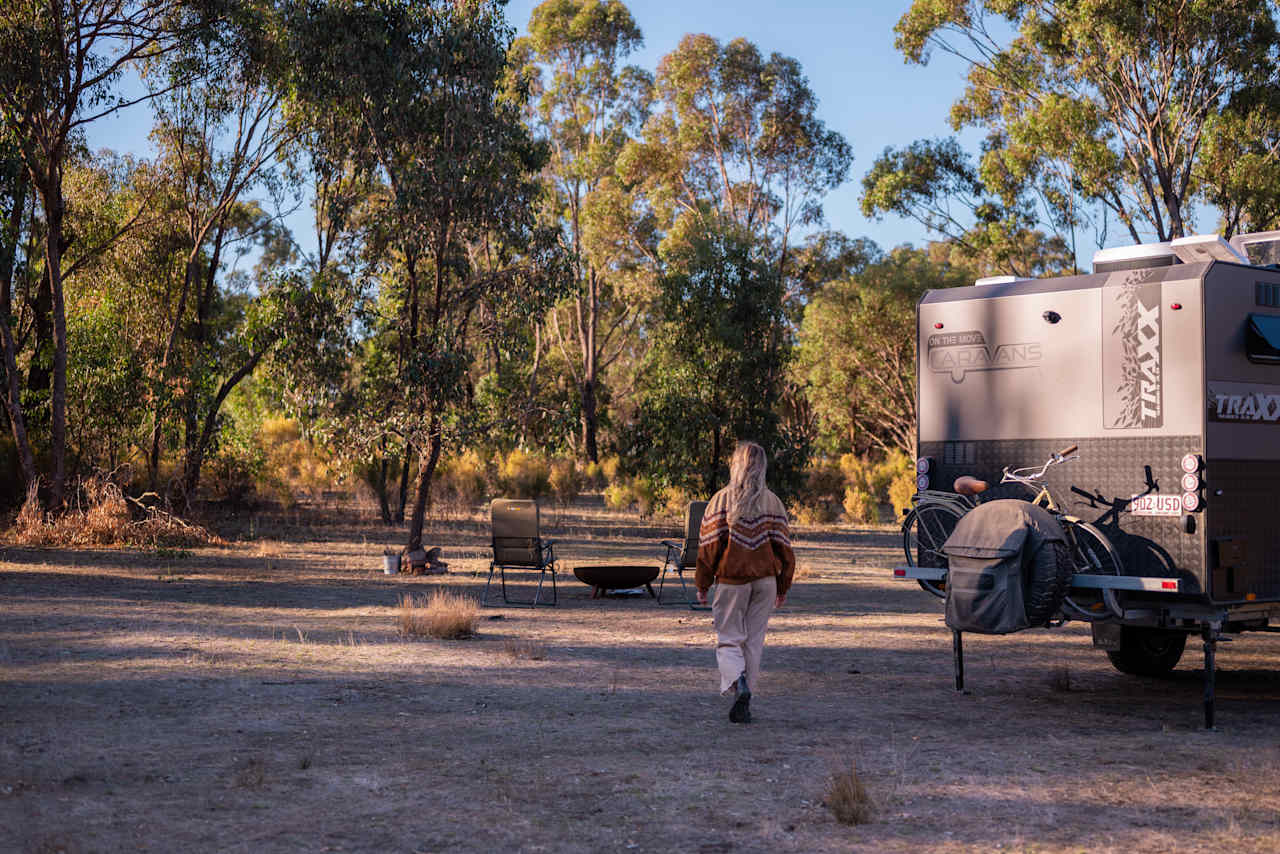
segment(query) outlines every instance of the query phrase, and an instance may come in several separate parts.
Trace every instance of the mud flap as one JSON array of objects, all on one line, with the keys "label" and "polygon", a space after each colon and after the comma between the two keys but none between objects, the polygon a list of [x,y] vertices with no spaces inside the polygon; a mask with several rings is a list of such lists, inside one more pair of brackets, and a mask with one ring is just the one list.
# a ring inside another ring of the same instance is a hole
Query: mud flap
[{"label": "mud flap", "polygon": [[1100,621],[1091,622],[1092,641],[1095,648],[1110,651],[1118,651],[1122,649],[1122,626],[1118,623],[1112,623]]}]

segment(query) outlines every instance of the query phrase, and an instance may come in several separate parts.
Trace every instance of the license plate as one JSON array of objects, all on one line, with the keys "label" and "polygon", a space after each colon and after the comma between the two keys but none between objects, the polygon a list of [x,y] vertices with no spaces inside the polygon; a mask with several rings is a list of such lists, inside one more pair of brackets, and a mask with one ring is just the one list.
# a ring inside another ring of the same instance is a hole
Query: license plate
[{"label": "license plate", "polygon": [[1127,511],[1135,515],[1146,516],[1180,516],[1182,512],[1181,496],[1170,494],[1148,494],[1136,496],[1132,499]]}]

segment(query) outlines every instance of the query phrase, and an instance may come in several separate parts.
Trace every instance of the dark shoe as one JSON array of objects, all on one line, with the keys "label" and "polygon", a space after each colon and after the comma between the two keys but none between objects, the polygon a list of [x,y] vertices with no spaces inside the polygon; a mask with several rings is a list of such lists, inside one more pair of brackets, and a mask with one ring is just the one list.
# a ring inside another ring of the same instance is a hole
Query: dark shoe
[{"label": "dark shoe", "polygon": [[729,714],[730,721],[736,723],[751,723],[751,715],[749,707],[751,693],[744,673],[739,678],[735,686],[737,696]]}]

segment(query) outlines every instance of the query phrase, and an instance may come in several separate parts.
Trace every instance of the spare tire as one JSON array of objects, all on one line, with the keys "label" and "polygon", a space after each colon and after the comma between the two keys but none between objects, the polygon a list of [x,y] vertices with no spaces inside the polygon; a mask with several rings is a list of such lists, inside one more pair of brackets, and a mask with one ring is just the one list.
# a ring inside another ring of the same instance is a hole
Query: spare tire
[{"label": "spare tire", "polygon": [[1046,625],[1059,610],[1069,588],[1074,569],[1069,547],[1063,541],[1055,540],[1044,543],[1025,564],[1025,606],[1028,622],[1034,625]]}]

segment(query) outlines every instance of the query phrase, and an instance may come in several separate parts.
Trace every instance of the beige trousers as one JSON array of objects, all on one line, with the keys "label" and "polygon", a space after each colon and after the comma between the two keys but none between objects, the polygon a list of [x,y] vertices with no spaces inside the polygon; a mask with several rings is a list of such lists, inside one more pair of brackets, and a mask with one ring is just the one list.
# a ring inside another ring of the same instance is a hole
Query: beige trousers
[{"label": "beige trousers", "polygon": [[720,674],[721,694],[729,691],[742,673],[746,673],[749,686],[755,692],[759,676],[766,628],[776,600],[776,578],[771,576],[743,584],[717,583],[712,605],[713,620],[717,633],[716,657]]}]

